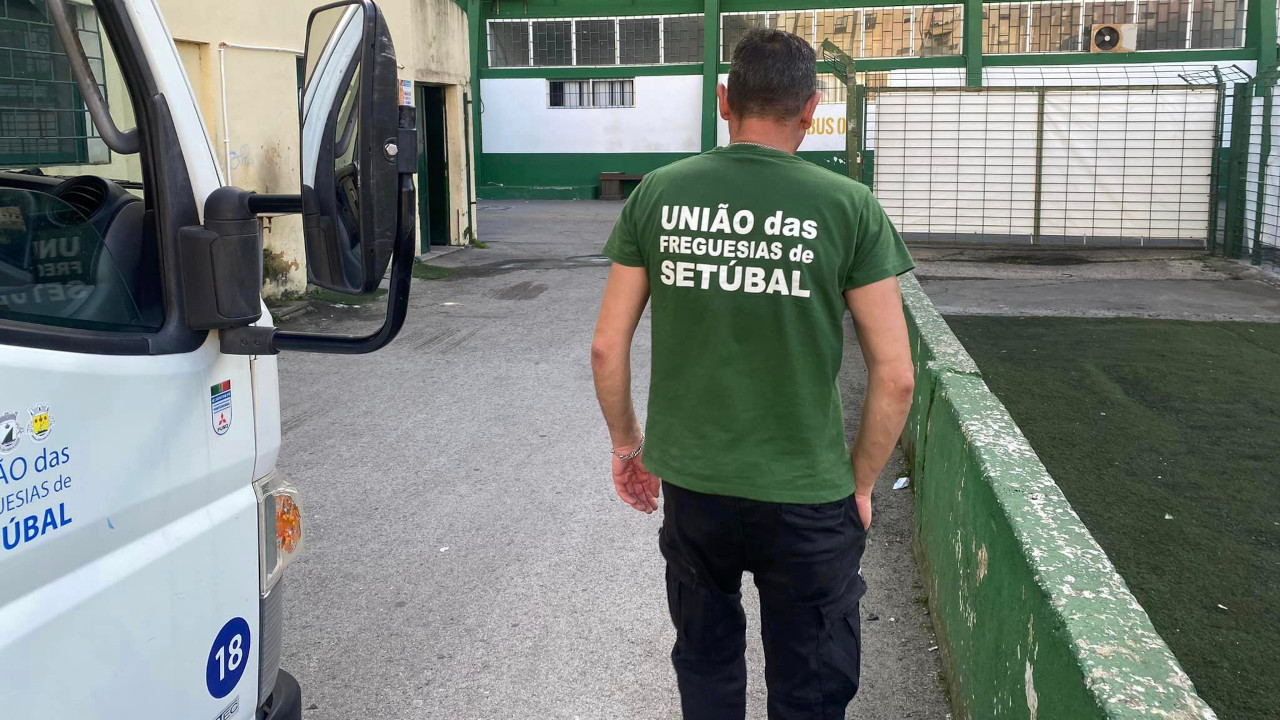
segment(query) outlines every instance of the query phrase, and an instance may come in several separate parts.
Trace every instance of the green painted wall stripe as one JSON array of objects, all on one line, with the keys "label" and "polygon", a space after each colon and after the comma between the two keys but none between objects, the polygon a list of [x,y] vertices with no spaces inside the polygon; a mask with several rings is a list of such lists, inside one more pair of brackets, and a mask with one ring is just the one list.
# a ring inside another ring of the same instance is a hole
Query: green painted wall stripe
[{"label": "green painted wall stripe", "polygon": [[531,0],[526,3],[521,0],[500,0],[500,12],[493,12],[494,2],[486,2],[485,19],[503,19],[614,16],[635,16],[677,14],[697,14],[703,11],[702,0],[643,0],[642,4],[629,0]]},{"label": "green painted wall stripe", "polygon": [[834,8],[884,7],[918,5],[947,5],[956,4],[959,0],[833,0],[824,3],[820,0],[722,0],[722,12],[774,11],[803,10]]},{"label": "green painted wall stripe", "polygon": [[1259,65],[1257,74],[1259,75],[1276,66],[1276,17],[1277,3],[1272,0],[1247,0],[1246,48],[1254,49]]},{"label": "green painted wall stripe", "polygon": [[917,370],[916,399],[902,442],[910,461],[916,502],[915,547],[923,570],[954,711],[961,718],[1067,719],[1074,720],[1211,720],[1214,716],[1092,536],[1080,521],[1000,401],[987,389],[976,366],[912,276],[904,276],[901,286]]},{"label": "green painted wall stripe", "polygon": [[479,184],[482,180],[481,162],[483,145],[482,138],[483,126],[480,109],[483,107],[481,94],[480,71],[487,63],[485,55],[487,42],[483,28],[481,0],[468,0],[468,20],[470,72],[470,87],[472,135],[475,183]]},{"label": "green painted wall stripe", "polygon": [[1071,52],[1057,53],[984,55],[982,62],[985,67],[1084,65],[1106,64],[1187,63],[1212,62],[1239,60],[1251,60],[1257,57],[1256,51],[1249,49],[1230,49],[1226,50],[1190,50],[1142,51],[1131,53],[1103,53]]},{"label": "green painted wall stripe", "polygon": [[[856,60],[857,72],[905,69],[965,68],[965,58],[961,55],[946,56],[883,58],[873,58]],[[835,70],[834,64],[820,60],[817,66],[818,73],[829,73]],[[718,63],[718,70],[719,74],[727,74],[730,69],[729,63]]]},{"label": "green painted wall stripe", "polygon": [[1258,83],[1256,93],[1261,93],[1263,98],[1262,120],[1260,131],[1260,145],[1258,155],[1257,181],[1253,225],[1253,235],[1251,239],[1251,265],[1261,265],[1263,261],[1263,239],[1262,235],[1266,218],[1268,179],[1268,162],[1272,148],[1272,118],[1274,118],[1274,85],[1265,81]]},{"label": "green painted wall stripe", "polygon": [[598,186],[600,172],[646,173],[695,153],[501,153],[488,153],[483,158],[486,185],[565,187],[576,186]]},{"label": "green painted wall stripe", "polygon": [[477,195],[480,199],[489,200],[593,200],[599,197],[599,186],[571,186],[559,187],[482,185],[477,188]]},{"label": "green painted wall stripe", "polygon": [[[482,157],[484,182],[486,186],[563,188],[568,187],[598,187],[600,172],[646,173],[697,153],[548,153],[544,154],[524,153],[489,153]],[[799,152],[800,157],[840,174],[846,174],[844,155],[838,151]]]},{"label": "green painted wall stripe", "polygon": [[973,87],[980,87],[983,83],[983,44],[985,25],[982,12],[983,6],[982,0],[964,0],[962,50],[965,59],[966,75],[966,85]]},{"label": "green painted wall stripe", "polygon": [[480,74],[481,78],[551,78],[556,79],[625,78],[651,76],[703,75],[703,64],[660,65],[583,66],[554,68],[546,67],[512,68],[483,68]]}]

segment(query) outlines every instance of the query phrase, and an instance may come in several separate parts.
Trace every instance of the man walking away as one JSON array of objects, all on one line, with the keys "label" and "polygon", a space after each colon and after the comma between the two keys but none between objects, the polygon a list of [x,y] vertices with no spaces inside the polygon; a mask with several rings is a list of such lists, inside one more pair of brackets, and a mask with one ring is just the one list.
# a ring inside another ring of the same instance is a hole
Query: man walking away
[{"label": "man walking away", "polygon": [[[626,205],[604,251],[613,261],[591,350],[597,393],[613,441],[613,476],[619,497],[646,514],[657,510],[660,480],[665,484],[665,513],[658,543],[665,558],[669,609],[678,635],[672,653],[685,719],[744,718],[746,704],[745,619],[739,596],[743,571],[751,572],[759,592],[770,719],[842,719],[858,687],[860,656],[859,600],[866,589],[858,570],[871,517],[872,489],[904,425],[913,393],[913,368],[897,278],[914,265],[891,222],[866,187],[795,157],[819,102],[814,49],[799,37],[776,30],[752,30],[735,49],[728,87],[718,87],[721,115],[729,121],[731,144],[649,173]],[[850,309],[869,374],[863,414],[851,455],[846,444],[837,375],[842,361],[844,312]],[[630,398],[631,337],[652,294],[652,372],[646,436],[641,433]]]}]

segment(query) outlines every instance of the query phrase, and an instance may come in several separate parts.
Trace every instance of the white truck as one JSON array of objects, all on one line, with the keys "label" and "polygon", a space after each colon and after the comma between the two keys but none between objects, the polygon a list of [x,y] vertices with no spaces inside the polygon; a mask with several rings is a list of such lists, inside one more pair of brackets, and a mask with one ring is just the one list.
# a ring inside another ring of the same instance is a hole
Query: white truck
[{"label": "white truck", "polygon": [[[154,0],[7,0],[1,10],[10,48],[0,52],[0,167],[0,250],[0,668],[0,719],[156,718],[294,720],[302,716],[299,684],[281,669],[283,573],[306,537],[299,493],[275,470],[281,439],[276,352],[363,353],[387,345],[403,324],[411,279],[416,142],[412,108],[400,108],[394,48],[383,16],[371,0],[346,0],[316,9],[309,19],[299,117],[303,168],[299,195],[258,195],[226,185],[178,53]],[[345,294],[363,294],[389,284],[387,317],[381,330],[363,338],[278,332],[261,299],[263,257],[259,215],[302,214],[309,280]],[[103,99],[107,72],[116,72],[110,105]],[[131,168],[135,179],[111,179],[120,168]]]}]

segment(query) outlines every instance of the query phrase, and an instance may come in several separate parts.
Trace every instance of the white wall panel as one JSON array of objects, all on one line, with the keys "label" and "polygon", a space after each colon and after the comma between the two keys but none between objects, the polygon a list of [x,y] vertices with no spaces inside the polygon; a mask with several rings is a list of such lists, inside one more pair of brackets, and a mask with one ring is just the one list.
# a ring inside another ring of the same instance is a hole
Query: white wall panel
[{"label": "white wall panel", "polygon": [[[582,108],[569,109],[548,107],[548,81],[544,78],[518,79],[485,78],[481,81],[483,104],[483,153],[696,153],[701,151],[701,76],[678,75],[674,76],[642,76],[635,78],[635,107],[610,109]],[[591,77],[589,71],[584,71],[583,78]]]},{"label": "white wall panel", "polygon": [[876,93],[874,151],[875,193],[902,233],[984,233],[1031,236],[1033,222],[1038,98],[1034,94],[1007,92],[968,93],[944,92]]},{"label": "white wall panel", "polygon": [[[1049,92],[1045,99],[1040,231],[1043,236],[1075,238],[1106,237],[1203,239],[1207,233],[1216,89],[1190,88],[1156,93],[1115,90]],[[989,90],[982,93],[876,93],[875,190],[882,204],[904,233],[1032,236],[1034,221],[1038,97],[1036,93]]]}]

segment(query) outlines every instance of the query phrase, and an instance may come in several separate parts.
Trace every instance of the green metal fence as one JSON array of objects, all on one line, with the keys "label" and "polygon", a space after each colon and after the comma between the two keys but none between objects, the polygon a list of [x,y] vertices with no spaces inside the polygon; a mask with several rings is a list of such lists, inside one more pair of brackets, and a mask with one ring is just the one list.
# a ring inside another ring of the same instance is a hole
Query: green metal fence
[{"label": "green metal fence", "polygon": [[1207,248],[1225,220],[1219,216],[1221,161],[1228,82],[1227,74],[1175,69],[1092,68],[1022,69],[988,75],[988,86],[967,87],[961,72],[941,70],[860,73],[828,47],[829,62],[840,61],[854,80],[848,107],[850,175],[871,186],[908,241],[934,243]]},{"label": "green metal fence", "polygon": [[1223,231],[1212,249],[1227,257],[1247,260],[1253,264],[1280,268],[1280,159],[1275,156],[1275,138],[1280,119],[1277,115],[1275,96],[1280,73],[1269,71],[1249,82],[1235,86],[1232,95],[1233,112],[1228,160],[1230,174],[1223,212],[1225,216]]}]

